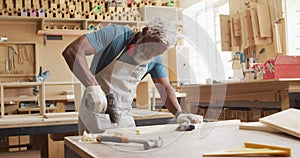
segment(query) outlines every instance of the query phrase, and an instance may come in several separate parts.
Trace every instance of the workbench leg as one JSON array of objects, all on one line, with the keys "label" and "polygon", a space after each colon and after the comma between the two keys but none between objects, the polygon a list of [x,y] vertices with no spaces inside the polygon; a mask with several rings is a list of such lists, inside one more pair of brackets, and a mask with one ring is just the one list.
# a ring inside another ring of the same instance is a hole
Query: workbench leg
[{"label": "workbench leg", "polygon": [[30,138],[30,142],[32,146],[32,150],[40,150],[41,156],[41,158],[48,158],[48,135],[46,134],[42,134],[44,135],[31,135]]},{"label": "workbench leg", "polygon": [[64,158],[81,158],[78,154],[71,149],[65,144],[64,147]]},{"label": "workbench leg", "polygon": [[281,110],[285,110],[290,108],[289,94],[288,91],[282,91],[280,92],[281,106]]}]

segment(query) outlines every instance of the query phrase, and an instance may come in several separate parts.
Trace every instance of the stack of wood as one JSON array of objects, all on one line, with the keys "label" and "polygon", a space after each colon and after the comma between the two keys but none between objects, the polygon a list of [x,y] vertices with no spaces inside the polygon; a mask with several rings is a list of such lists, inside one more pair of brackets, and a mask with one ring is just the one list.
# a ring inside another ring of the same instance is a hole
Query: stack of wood
[{"label": "stack of wood", "polygon": [[141,21],[141,16],[137,9],[138,7],[149,6],[161,6],[165,5],[167,1],[163,3],[161,0],[36,0],[32,1],[24,0],[5,0],[0,2],[0,16],[19,16],[42,17],[50,18],[67,19],[71,18],[76,19],[81,19],[104,20],[108,20],[131,21]]}]

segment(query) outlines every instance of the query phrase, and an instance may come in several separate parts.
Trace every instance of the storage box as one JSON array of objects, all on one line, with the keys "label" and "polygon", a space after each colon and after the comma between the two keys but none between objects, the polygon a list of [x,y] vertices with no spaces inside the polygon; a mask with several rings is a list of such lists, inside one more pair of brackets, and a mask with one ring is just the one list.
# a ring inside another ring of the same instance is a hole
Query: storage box
[{"label": "storage box", "polygon": [[274,76],[276,79],[281,78],[300,78],[300,56],[277,56],[275,62],[275,71]]},{"label": "storage box", "polygon": [[263,65],[265,71],[263,75],[263,79],[265,80],[270,79],[274,79],[274,73],[275,75],[274,70],[275,58],[273,58],[268,60],[264,63],[264,67]]},{"label": "storage box", "polygon": [[270,79],[289,78],[300,78],[300,56],[278,56],[274,59],[270,59],[265,62],[264,67],[265,72],[263,78],[264,79]]},{"label": "storage box", "polygon": [[149,6],[144,6],[140,8],[139,7],[139,11],[142,17],[143,22],[144,21],[147,21],[153,18],[164,18],[170,21],[171,22],[175,22],[175,23],[182,19],[181,18],[180,16],[181,16],[179,8],[175,7],[167,7]]}]

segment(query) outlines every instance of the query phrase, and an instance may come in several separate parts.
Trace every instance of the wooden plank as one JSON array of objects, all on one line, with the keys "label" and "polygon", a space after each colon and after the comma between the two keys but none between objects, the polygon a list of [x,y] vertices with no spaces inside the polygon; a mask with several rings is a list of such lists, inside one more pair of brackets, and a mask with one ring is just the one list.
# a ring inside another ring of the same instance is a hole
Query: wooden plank
[{"label": "wooden plank", "polygon": [[251,20],[251,14],[249,9],[245,10],[244,10],[241,15],[241,21],[242,29],[241,27],[242,31],[242,47],[243,49],[248,48],[255,45],[254,40],[253,34],[253,30]]},{"label": "wooden plank", "polygon": [[3,8],[3,1],[0,1],[0,12]]},{"label": "wooden plank", "polygon": [[258,4],[257,7],[257,11],[259,26],[260,33],[260,37],[272,37],[272,32],[270,16],[269,11],[267,4]]},{"label": "wooden plank", "polygon": [[284,53],[284,34],[285,36],[284,29],[284,23],[275,23],[274,25],[274,29],[275,41],[276,53],[280,54],[283,53]]},{"label": "wooden plank", "polygon": [[49,119],[52,118],[65,118],[78,117],[78,112],[60,112],[58,113],[47,113],[43,115],[44,117]]},{"label": "wooden plank", "polygon": [[[11,13],[14,8],[13,6],[14,6],[13,0],[6,0],[6,9],[8,9],[10,13]],[[1,9],[2,9],[2,8],[1,7]]]},{"label": "wooden plank", "polygon": [[27,0],[23,0],[24,5],[24,9],[31,9],[31,1]]},{"label": "wooden plank", "polygon": [[[22,0],[16,0],[15,5],[15,7],[18,13],[19,12],[20,13],[23,7],[22,2]],[[0,5],[0,10],[2,8]],[[1,3],[1,2],[0,1],[0,3]]]},{"label": "wooden plank", "polygon": [[259,122],[241,122],[240,126],[239,124],[239,129],[248,130],[264,131],[267,132],[277,132],[282,133],[282,132],[278,130],[266,125]]},{"label": "wooden plank", "polygon": [[231,15],[230,15],[231,37],[232,52],[233,51],[240,51],[241,45],[240,27],[239,23],[239,19],[236,18],[240,15],[238,14],[233,14]]},{"label": "wooden plank", "polygon": [[89,5],[89,1],[87,0],[85,0],[81,3],[83,3],[83,7],[82,12],[83,13],[86,15],[88,15],[91,9],[90,9]]},{"label": "wooden plank", "polygon": [[239,147],[235,147],[222,150],[216,152],[206,153],[201,156],[206,157],[224,157],[249,156],[249,157],[254,156],[263,156],[261,157],[268,156],[280,156],[287,157],[291,156],[291,149],[286,147],[277,146],[266,144],[259,144],[255,143],[245,142],[243,146]]},{"label": "wooden plank", "polygon": [[33,4],[33,8],[37,10],[40,9],[40,4],[39,0],[32,0]]},{"label": "wooden plank", "polygon": [[40,105],[39,103],[40,109],[40,114],[43,115],[46,113],[46,109],[45,96],[45,85],[43,84],[39,86],[39,101]]},{"label": "wooden plank", "polygon": [[4,109],[5,111],[4,106],[5,106],[4,101],[4,88],[2,84],[1,86],[1,117],[4,117]]},{"label": "wooden plank", "polygon": [[232,49],[231,42],[231,38],[230,34],[231,36],[230,20],[230,16],[228,15],[220,15],[221,34],[221,43],[222,43],[221,47],[222,51],[231,51]]},{"label": "wooden plank", "polygon": [[41,5],[43,9],[48,9],[49,7],[48,0],[41,0]]},{"label": "wooden plank", "polygon": [[299,129],[300,125],[299,119],[300,121],[300,110],[291,108],[286,110],[285,110],[259,119],[259,123],[260,122],[278,130],[296,137],[299,138],[300,138],[300,133]]},{"label": "wooden plank", "polygon": [[251,2],[250,5],[250,9],[252,25],[254,37],[255,45],[264,45],[271,44],[272,42],[272,38],[266,37],[261,37],[260,34],[259,24],[257,11],[257,7],[258,3],[255,3]]},{"label": "wooden plank", "polygon": [[136,107],[139,109],[150,109],[150,101],[149,90],[150,86],[148,82],[140,82],[138,86],[137,85],[136,94]]},{"label": "wooden plank", "polygon": [[68,12],[72,15],[74,15],[76,10],[76,9],[75,5],[69,5],[68,10]]},{"label": "wooden plank", "polygon": [[58,125],[73,124],[77,124],[78,122],[78,117],[72,117],[66,118],[68,117],[54,118],[50,118],[48,119],[39,114],[34,114],[30,115],[26,114],[27,115],[20,114],[18,115],[7,115],[4,117],[0,119],[0,128],[15,128],[28,127],[45,126]]}]

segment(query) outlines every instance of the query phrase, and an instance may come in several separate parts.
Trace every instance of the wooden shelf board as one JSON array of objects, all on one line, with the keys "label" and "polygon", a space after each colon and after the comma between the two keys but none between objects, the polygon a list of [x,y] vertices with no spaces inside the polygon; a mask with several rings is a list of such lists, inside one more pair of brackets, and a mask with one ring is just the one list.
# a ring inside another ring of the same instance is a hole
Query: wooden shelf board
[{"label": "wooden shelf board", "polygon": [[[37,96],[25,96],[23,97],[5,97],[4,101],[7,102],[13,102],[28,101],[36,101],[38,100]],[[71,101],[75,99],[74,95],[49,95],[51,96],[46,96],[45,100],[47,101],[52,100],[67,100]]]},{"label": "wooden shelf board", "polygon": [[28,87],[39,86],[43,84],[42,82],[7,82],[3,83],[0,83],[0,86],[7,87]]},{"label": "wooden shelf board", "polygon": [[47,86],[48,84],[49,86],[54,85],[71,85],[82,84],[79,82],[45,82],[43,83]]},{"label": "wooden shelf board", "polygon": [[31,77],[35,76],[35,74],[0,74],[0,77]]},{"label": "wooden shelf board", "polygon": [[67,19],[53,18],[44,18],[42,19],[46,22],[69,22],[67,21],[74,22],[84,22],[87,20],[85,19],[81,19],[71,18]]},{"label": "wooden shelf board", "polygon": [[40,35],[81,35],[95,31],[93,30],[68,30],[54,29],[51,29],[47,30],[38,30],[37,34]]},{"label": "wooden shelf board", "polygon": [[[24,108],[18,108],[18,111],[23,112],[36,111],[40,111],[40,107],[26,107]],[[56,107],[46,107],[46,110],[55,110],[58,108]]]},{"label": "wooden shelf board", "polygon": [[1,16],[0,19],[2,21],[35,21],[39,22],[44,18],[38,17],[32,17],[18,16]]}]

